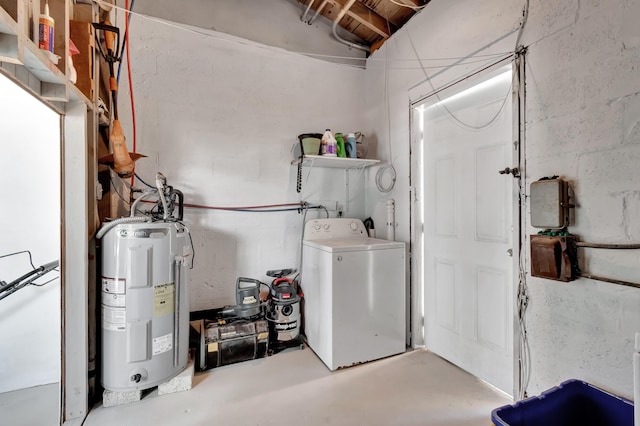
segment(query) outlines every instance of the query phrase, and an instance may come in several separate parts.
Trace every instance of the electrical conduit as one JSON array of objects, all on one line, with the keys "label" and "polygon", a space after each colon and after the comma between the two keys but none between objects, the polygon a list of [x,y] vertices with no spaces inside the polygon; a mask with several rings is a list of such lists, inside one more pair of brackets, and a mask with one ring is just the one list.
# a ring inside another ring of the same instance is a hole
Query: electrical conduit
[{"label": "electrical conduit", "polygon": [[323,8],[327,5],[328,1],[329,0],[323,0],[323,1],[316,10],[315,14],[308,20],[305,22],[309,25],[311,25],[315,20],[321,12]]},{"label": "electrical conduit", "polygon": [[349,41],[341,37],[337,32],[337,28],[340,21],[355,2],[357,0],[349,0],[341,10],[336,18],[333,23],[332,29],[333,35],[339,42],[346,45],[351,48],[355,48],[369,53],[371,49],[367,46],[352,42]]},{"label": "electrical conduit", "polygon": [[154,194],[157,190],[155,189],[151,189],[153,190],[148,190],[146,191],[139,197],[134,201],[130,209],[130,217],[135,217],[135,212],[138,204],[149,195]]},{"label": "electrical conduit", "polygon": [[164,193],[164,189],[166,184],[166,179],[162,173],[158,172],[156,175],[156,186],[158,193],[160,199],[163,207],[163,220],[167,221],[168,217],[168,208],[166,200]]},{"label": "electrical conduit", "polygon": [[121,224],[136,223],[150,222],[152,218],[143,216],[138,216],[134,217],[127,217],[116,219],[103,225],[96,235],[96,239],[101,239],[109,230],[117,225]]}]

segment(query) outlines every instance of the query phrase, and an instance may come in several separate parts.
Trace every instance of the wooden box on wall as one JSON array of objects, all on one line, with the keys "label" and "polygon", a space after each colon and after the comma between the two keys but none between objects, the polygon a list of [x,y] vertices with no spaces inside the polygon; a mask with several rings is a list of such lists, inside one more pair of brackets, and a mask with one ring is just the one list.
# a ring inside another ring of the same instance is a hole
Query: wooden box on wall
[{"label": "wooden box on wall", "polygon": [[530,240],[531,262],[531,276],[567,282],[575,280],[579,275],[579,270],[576,249],[576,237],[568,235],[564,236],[531,235]]},{"label": "wooden box on wall", "polygon": [[96,53],[95,44],[95,30],[91,22],[69,21],[70,33],[70,37],[80,52],[79,54],[73,56],[73,61],[77,74],[77,80],[76,85],[81,92],[92,102],[96,103],[95,88],[95,57]]}]

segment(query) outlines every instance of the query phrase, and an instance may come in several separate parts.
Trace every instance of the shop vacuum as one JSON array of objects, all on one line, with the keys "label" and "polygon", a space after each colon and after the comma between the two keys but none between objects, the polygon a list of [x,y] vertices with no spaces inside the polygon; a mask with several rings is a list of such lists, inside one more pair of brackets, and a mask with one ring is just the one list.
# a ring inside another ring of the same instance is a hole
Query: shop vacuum
[{"label": "shop vacuum", "polygon": [[270,345],[269,349],[271,354],[279,352],[285,349],[297,346],[303,347],[302,337],[300,333],[301,323],[301,311],[300,307],[301,303],[302,295],[298,290],[297,280],[286,277],[296,272],[295,269],[286,269],[282,270],[273,270],[267,271],[266,275],[275,278],[270,285],[270,290],[267,308],[266,318],[269,322],[270,338]]},{"label": "shop vacuum", "polygon": [[[296,346],[302,344],[300,335],[301,321],[301,296],[298,292],[297,281],[288,277],[297,271],[293,269],[267,270],[266,276],[274,278],[270,285],[255,279],[240,277],[236,283],[236,305],[223,310],[223,317],[229,322],[241,320],[257,320],[266,319],[269,323],[269,350],[271,354],[292,346]],[[263,303],[260,299],[260,290],[261,286],[269,287],[269,295]]]}]

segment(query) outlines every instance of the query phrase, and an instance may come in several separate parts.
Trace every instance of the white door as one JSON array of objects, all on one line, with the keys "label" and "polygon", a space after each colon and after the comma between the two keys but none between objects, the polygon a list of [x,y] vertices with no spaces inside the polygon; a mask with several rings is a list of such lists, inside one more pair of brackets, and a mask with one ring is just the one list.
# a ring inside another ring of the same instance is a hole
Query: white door
[{"label": "white door", "polygon": [[513,290],[514,286],[512,249],[513,176],[497,173],[507,167],[512,167],[514,155],[511,92],[512,75],[510,66],[487,80],[447,98],[443,96],[421,107],[423,118],[423,235],[425,342],[427,348],[478,377],[512,395],[513,389]]}]

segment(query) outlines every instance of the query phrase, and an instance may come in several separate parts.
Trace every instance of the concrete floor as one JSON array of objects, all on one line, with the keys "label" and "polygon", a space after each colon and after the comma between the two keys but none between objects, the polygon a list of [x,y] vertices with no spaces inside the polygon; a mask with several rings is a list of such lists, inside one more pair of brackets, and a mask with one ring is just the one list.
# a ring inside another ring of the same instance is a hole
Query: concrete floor
[{"label": "concrete floor", "polygon": [[[490,410],[512,402],[510,398],[460,369],[426,350],[419,350],[331,373],[311,350],[307,348],[281,353],[271,357],[223,367],[195,374],[193,390],[159,397],[155,388],[139,402],[105,409],[100,403],[90,411],[84,426],[151,426],[176,425],[192,426],[218,424],[239,425],[353,425],[490,426]],[[58,424],[58,383],[0,394],[0,424],[15,426],[52,426]]]},{"label": "concrete floor", "polygon": [[59,424],[59,397],[60,387],[58,382],[53,384],[43,385],[0,394],[0,424],[4,425],[19,426],[53,426]]},{"label": "concrete floor", "polygon": [[107,408],[98,405],[91,410],[84,426],[204,425],[219,424],[242,425],[391,425],[487,426],[491,424],[490,415],[492,409],[511,403],[511,399],[458,368],[426,350],[419,350],[331,373],[309,348],[281,353],[271,357],[223,367],[196,374],[193,389],[186,392],[161,396],[154,390],[137,403]]}]

